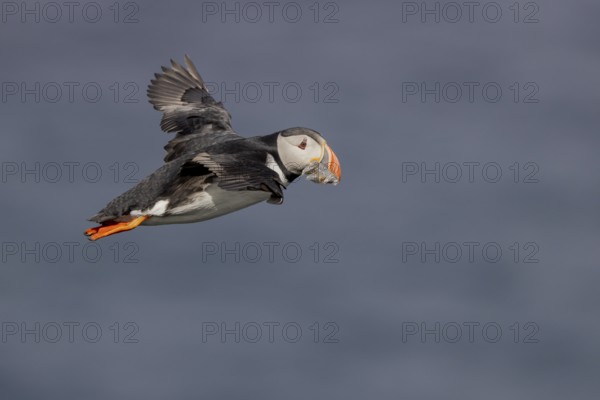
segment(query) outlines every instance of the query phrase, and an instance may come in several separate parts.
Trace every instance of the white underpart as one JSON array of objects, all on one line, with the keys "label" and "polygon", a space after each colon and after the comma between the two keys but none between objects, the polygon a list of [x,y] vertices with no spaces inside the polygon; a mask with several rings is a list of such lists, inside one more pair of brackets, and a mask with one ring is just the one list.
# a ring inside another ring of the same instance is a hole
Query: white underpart
[{"label": "white underpart", "polygon": [[190,198],[191,201],[187,204],[182,205],[169,210],[169,215],[184,215],[192,213],[195,211],[206,210],[210,211],[211,209],[216,208],[211,195],[204,191],[199,193],[193,194]]},{"label": "white underpart", "polygon": [[250,206],[266,200],[270,197],[270,193],[262,191],[227,191],[220,188],[216,185],[211,185],[203,192],[197,193],[192,195],[189,203],[181,206],[175,207],[166,211],[165,215],[151,218],[143,223],[145,225],[156,225],[198,222],[218,217]]},{"label": "white underpart", "polygon": [[267,157],[266,164],[267,162],[267,167],[271,169],[278,174],[279,177],[286,187],[289,183],[283,172],[271,154],[267,153]]},{"label": "white underpart", "polygon": [[144,210],[132,210],[129,215],[136,216],[162,216],[166,212],[169,202],[168,200],[158,200],[151,208]]}]

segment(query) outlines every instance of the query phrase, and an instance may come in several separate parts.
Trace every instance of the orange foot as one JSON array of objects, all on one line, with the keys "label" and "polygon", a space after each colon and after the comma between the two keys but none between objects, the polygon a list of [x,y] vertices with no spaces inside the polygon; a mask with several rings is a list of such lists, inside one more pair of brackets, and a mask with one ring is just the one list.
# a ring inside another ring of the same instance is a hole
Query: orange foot
[{"label": "orange foot", "polygon": [[108,223],[104,225],[87,229],[84,234],[91,240],[95,240],[111,235],[121,232],[131,230],[138,226],[147,219],[150,218],[147,216],[141,216],[131,220],[127,222],[116,222]]}]

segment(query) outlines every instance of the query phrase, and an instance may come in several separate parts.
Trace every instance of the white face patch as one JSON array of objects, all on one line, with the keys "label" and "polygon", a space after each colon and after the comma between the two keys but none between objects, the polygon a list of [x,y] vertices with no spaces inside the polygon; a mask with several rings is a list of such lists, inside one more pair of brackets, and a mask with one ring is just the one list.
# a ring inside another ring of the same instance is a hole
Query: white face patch
[{"label": "white face patch", "polygon": [[[323,155],[323,146],[313,138],[307,135],[298,135],[286,136],[280,135],[277,140],[277,145],[279,156],[286,168],[290,171],[300,175],[305,168],[313,161],[320,161]],[[304,148],[300,145],[305,141],[306,144]]]}]

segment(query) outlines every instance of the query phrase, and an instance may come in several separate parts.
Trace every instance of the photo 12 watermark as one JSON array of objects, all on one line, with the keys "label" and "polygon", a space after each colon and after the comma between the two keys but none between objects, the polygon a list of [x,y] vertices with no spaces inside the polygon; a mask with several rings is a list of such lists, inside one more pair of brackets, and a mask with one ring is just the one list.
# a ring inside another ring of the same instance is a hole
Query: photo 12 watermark
[{"label": "photo 12 watermark", "polygon": [[138,2],[130,1],[123,2],[65,1],[1,1],[0,6],[0,23],[5,24],[21,23],[26,24],[57,24],[62,23],[75,24],[79,23],[94,24],[106,21],[118,24],[135,24],[140,22],[140,6]]},{"label": "photo 12 watermark", "polygon": [[266,1],[262,2],[248,1],[204,1],[201,7],[201,19],[203,23],[213,22],[228,23],[266,23],[270,24],[279,23],[293,24],[306,21],[316,24],[335,24],[340,22],[340,6],[338,2],[292,2]]},{"label": "photo 12 watermark", "polygon": [[503,261],[515,264],[536,264],[540,262],[539,256],[540,246],[534,241],[522,242],[501,243],[493,241],[486,242],[474,241],[421,242],[413,241],[403,241],[401,245],[401,257],[402,263],[449,263],[453,264],[460,263],[466,263],[470,264],[481,263],[495,264]]},{"label": "photo 12 watermark", "polygon": [[26,184],[37,184],[41,183],[50,184],[62,183],[77,184],[81,183],[92,184],[103,181],[107,182],[133,184],[139,182],[139,165],[132,161],[105,163],[94,161],[61,161],[44,162],[36,161],[6,161],[0,162],[0,183],[5,184],[15,183]]},{"label": "photo 12 watermark", "polygon": [[448,343],[452,344],[459,343],[466,343],[470,344],[483,343],[492,343],[492,344],[504,342],[519,344],[536,344],[540,342],[539,336],[540,328],[538,324],[534,322],[524,322],[526,323],[515,322],[507,324],[491,321],[482,322],[476,321],[452,322],[423,322],[410,321],[408,322],[402,322],[401,335],[401,343]]},{"label": "photo 12 watermark", "polygon": [[516,81],[508,83],[501,83],[493,81],[452,81],[448,82],[432,81],[404,81],[401,85],[401,95],[402,103],[426,103],[430,104],[449,103],[482,103],[493,104],[498,103],[535,104],[540,103],[540,86],[535,82],[522,82]]},{"label": "photo 12 watermark", "polygon": [[278,241],[248,242],[201,242],[200,246],[201,263],[248,263],[255,264],[259,263],[276,264],[295,264],[301,262],[319,264],[335,264],[340,263],[340,247],[338,243],[333,241],[300,243],[295,241],[284,242]]},{"label": "photo 12 watermark", "polygon": [[76,241],[66,241],[62,242],[52,241],[0,241],[0,260],[2,265],[29,264],[96,264],[101,263],[128,264],[136,264],[140,262],[140,246],[135,242],[131,241],[121,242],[99,243],[87,240],[82,242]]},{"label": "photo 12 watermark", "polygon": [[222,82],[207,81],[205,84],[206,90],[216,99],[224,103],[278,103],[282,102],[287,103],[297,103],[303,101],[326,104],[333,103],[339,103],[340,99],[339,95],[340,89],[339,85],[335,81],[320,82],[316,81],[305,84],[291,81],[283,82],[276,81],[250,82],[239,82],[241,81],[230,82],[220,81]]},{"label": "photo 12 watermark", "polygon": [[293,321],[282,322],[278,321],[264,321],[260,322],[252,321],[234,321],[230,322],[220,321],[202,322],[201,333],[201,343],[248,343],[252,344],[259,343],[284,343],[293,344],[301,342],[330,344],[339,343],[340,326],[335,322],[320,322],[316,321],[309,324],[305,324]]},{"label": "photo 12 watermark", "polygon": [[503,164],[493,161],[448,161],[444,162],[436,161],[407,161],[402,163],[401,168],[402,183],[440,184],[477,183],[494,184],[504,182],[510,182],[516,184],[536,184],[540,182],[540,165],[533,161],[515,162],[508,164]]},{"label": "photo 12 watermark", "polygon": [[132,81],[121,82],[117,81],[105,83],[94,81],[20,81],[4,81],[0,83],[0,100],[3,104],[12,103],[32,104],[49,103],[87,103],[92,104],[104,102],[126,104],[135,104],[140,102],[140,85]]},{"label": "photo 12 watermark", "polygon": [[511,2],[447,1],[443,2],[437,1],[404,1],[401,8],[401,19],[402,23],[438,24],[443,23],[451,24],[462,23],[477,24],[475,23],[494,24],[508,20],[515,24],[536,24],[540,22],[540,7],[538,3],[530,1],[522,2]]},{"label": "photo 12 watermark", "polygon": [[2,321],[0,325],[0,336],[2,344],[49,343],[53,344],[60,343],[76,344],[81,343],[93,344],[100,343],[139,344],[139,325],[134,322],[122,322],[103,323],[92,321]]}]

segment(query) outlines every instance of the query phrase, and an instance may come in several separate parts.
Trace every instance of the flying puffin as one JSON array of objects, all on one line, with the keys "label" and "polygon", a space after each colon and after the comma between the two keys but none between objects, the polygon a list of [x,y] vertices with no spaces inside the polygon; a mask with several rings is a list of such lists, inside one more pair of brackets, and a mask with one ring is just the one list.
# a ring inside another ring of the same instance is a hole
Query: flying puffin
[{"label": "flying puffin", "polygon": [[114,199],[103,210],[88,219],[101,225],[84,231],[90,240],[95,240],[117,233],[133,229],[140,225],[156,225],[198,222],[218,217],[264,201],[273,204],[282,204],[283,190],[298,177],[303,175],[313,182],[337,184],[341,178],[341,169],[337,157],[318,131],[298,127],[283,130],[269,135],[246,138],[238,135],[231,126],[231,116],[221,102],[217,102],[207,90],[201,77],[187,54],[184,59],[187,69],[171,59],[171,68],[162,67],[163,72],[156,74],[147,91],[150,103],[163,114],[160,126],[163,131],[177,134],[166,145],[165,164],[134,187]]}]

